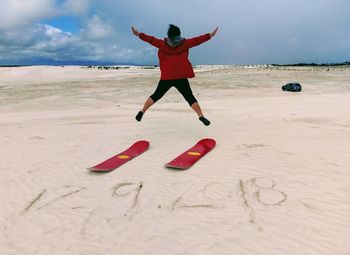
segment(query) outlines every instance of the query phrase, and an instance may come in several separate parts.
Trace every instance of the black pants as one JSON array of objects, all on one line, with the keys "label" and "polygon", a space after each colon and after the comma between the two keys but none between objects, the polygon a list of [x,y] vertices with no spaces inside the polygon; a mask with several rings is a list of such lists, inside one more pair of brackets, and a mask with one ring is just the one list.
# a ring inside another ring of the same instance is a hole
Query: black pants
[{"label": "black pants", "polygon": [[165,93],[173,86],[179,91],[188,103],[190,106],[197,101],[193,94],[189,84],[188,79],[184,78],[186,79],[166,80],[160,80],[156,89],[154,93],[150,96],[153,101],[155,102],[162,98]]}]

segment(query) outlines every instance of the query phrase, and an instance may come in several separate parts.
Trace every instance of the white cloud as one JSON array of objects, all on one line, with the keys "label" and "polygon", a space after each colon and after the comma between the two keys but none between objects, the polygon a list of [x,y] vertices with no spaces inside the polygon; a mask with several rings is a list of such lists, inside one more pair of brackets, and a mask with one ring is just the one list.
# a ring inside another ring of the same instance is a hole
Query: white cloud
[{"label": "white cloud", "polygon": [[18,27],[23,26],[39,21],[39,20],[57,15],[57,11],[55,7],[55,0],[24,0],[26,1],[18,0],[0,0],[0,30],[7,30]]},{"label": "white cloud", "polygon": [[15,29],[21,27],[30,26],[38,22],[43,19],[46,19],[58,17],[62,15],[77,15],[84,16],[88,15],[90,8],[90,4],[91,0],[67,0],[63,2],[59,5],[57,1],[53,0],[0,0],[0,30],[6,30]]},{"label": "white cloud", "polygon": [[289,45],[296,46],[300,44],[300,39],[298,38],[292,37],[288,39],[288,41]]},{"label": "white cloud", "polygon": [[45,25],[41,25],[42,29],[43,27],[45,31],[45,33],[48,37],[55,38],[59,38],[63,36],[66,37],[71,36],[73,35],[69,32],[64,32],[61,30],[57,28],[47,25],[43,24]]},{"label": "white cloud", "polygon": [[49,59],[59,61],[105,61],[118,63],[135,62],[134,59],[144,59],[144,53],[142,49],[136,50],[113,43],[105,43],[97,41],[92,41],[88,40],[80,34],[76,35],[46,24],[38,24],[30,28],[23,28],[10,31],[0,32],[0,64],[20,63],[29,59]]},{"label": "white cloud", "polygon": [[9,32],[0,33],[1,37],[0,44],[4,46],[0,53],[3,59],[13,60],[31,58],[38,58],[42,57],[56,59],[60,52],[68,51],[75,46],[78,41],[71,33],[64,32],[57,28],[48,25],[38,24],[33,27],[14,30]]},{"label": "white cloud", "polygon": [[68,32],[64,32],[57,28],[48,25],[42,24],[38,24],[32,32],[33,36],[40,39],[29,48],[40,51],[45,52],[56,52],[70,48],[73,44],[77,42],[76,38],[72,36],[72,34]]},{"label": "white cloud", "polygon": [[66,0],[61,6],[61,13],[67,15],[67,14],[82,15],[86,15],[88,12],[90,8],[91,2],[91,0]]},{"label": "white cloud", "polygon": [[96,39],[101,39],[109,37],[113,35],[113,30],[111,25],[107,23],[102,21],[100,17],[96,15],[93,15],[88,21],[86,26],[82,31],[83,36],[89,39],[95,40]]}]

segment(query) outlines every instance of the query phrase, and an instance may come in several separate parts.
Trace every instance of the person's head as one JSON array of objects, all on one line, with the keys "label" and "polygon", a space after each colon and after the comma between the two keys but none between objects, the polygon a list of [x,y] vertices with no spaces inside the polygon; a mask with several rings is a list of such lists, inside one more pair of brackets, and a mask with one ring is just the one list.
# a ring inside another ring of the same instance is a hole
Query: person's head
[{"label": "person's head", "polygon": [[172,24],[170,24],[169,27],[167,34],[170,39],[172,39],[176,37],[181,35],[181,31],[180,31],[179,27],[176,26]]}]

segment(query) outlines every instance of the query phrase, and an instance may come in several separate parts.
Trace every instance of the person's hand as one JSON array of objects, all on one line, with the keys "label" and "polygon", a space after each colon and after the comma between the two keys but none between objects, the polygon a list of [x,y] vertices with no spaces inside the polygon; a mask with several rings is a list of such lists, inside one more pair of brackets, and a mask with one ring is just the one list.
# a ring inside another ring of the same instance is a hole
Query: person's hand
[{"label": "person's hand", "polygon": [[218,27],[216,27],[214,31],[210,33],[210,36],[213,37],[215,36],[218,30]]},{"label": "person's hand", "polygon": [[132,31],[135,36],[139,36],[140,32],[133,26],[132,27]]}]

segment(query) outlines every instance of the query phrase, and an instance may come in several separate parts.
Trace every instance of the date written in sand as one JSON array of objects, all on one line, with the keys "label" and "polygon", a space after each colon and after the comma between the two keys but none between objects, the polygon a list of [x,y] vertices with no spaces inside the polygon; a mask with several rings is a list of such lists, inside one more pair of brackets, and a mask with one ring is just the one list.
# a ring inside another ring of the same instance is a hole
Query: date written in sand
[{"label": "date written in sand", "polygon": [[[212,182],[201,185],[186,185],[177,183],[173,184],[171,193],[166,195],[169,201],[165,203],[163,202],[154,204],[159,209],[171,210],[192,209],[221,209],[225,208],[230,204],[235,201],[247,211],[251,222],[254,222],[255,215],[255,211],[261,209],[282,206],[287,200],[287,194],[280,190],[273,179],[262,177],[257,178],[252,178],[248,180],[239,180],[234,186],[230,185],[230,189],[225,183]],[[78,197],[89,189],[85,187],[71,186],[67,185],[59,189],[51,190],[44,189],[30,200],[21,211],[23,215],[35,209],[39,210],[47,208],[52,208],[56,204],[60,205],[65,204],[65,200],[75,197],[69,202],[80,201],[79,205],[73,205],[64,208],[77,209],[88,208],[80,204],[82,200]],[[121,203],[124,209],[123,216],[134,215],[138,213],[140,205],[147,202],[147,207],[149,207],[149,198],[150,200],[149,190],[144,190],[148,186],[143,182],[122,182],[114,185],[111,189],[112,198]],[[152,201],[159,199],[164,199],[163,194],[153,195],[151,197]],[[108,203],[112,202],[108,199]]]}]

